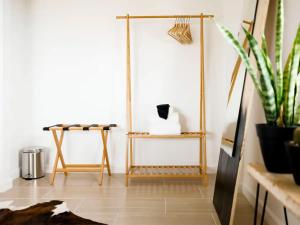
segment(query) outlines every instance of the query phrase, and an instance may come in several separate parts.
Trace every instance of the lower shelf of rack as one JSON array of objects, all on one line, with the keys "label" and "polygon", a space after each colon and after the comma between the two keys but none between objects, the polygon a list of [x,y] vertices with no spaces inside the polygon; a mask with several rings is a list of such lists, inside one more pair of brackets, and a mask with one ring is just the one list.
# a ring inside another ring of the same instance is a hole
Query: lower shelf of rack
[{"label": "lower shelf of rack", "polygon": [[206,134],[205,132],[201,131],[199,132],[182,132],[181,134],[177,135],[155,135],[151,134],[148,132],[128,132],[128,138],[133,138],[150,139],[179,139],[196,138],[204,138]]},{"label": "lower shelf of rack", "polygon": [[207,176],[204,174],[201,166],[197,165],[178,166],[172,165],[168,166],[164,165],[165,166],[132,166],[129,170],[129,172],[128,177],[133,178],[147,178],[145,177],[152,178],[197,178],[203,177]]}]

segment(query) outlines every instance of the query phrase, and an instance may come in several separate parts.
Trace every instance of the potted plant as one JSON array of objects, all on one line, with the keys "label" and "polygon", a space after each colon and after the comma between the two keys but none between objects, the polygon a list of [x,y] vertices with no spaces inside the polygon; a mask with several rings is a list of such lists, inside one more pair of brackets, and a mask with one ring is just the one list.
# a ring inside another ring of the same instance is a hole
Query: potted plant
[{"label": "potted plant", "polygon": [[276,70],[274,69],[267,51],[267,43],[264,35],[261,37],[262,43],[260,47],[257,40],[245,29],[243,29],[246,35],[250,48],[256,60],[258,71],[258,75],[250,62],[248,55],[239,42],[229,30],[223,26],[218,24],[218,28],[238,53],[246,67],[248,73],[251,77],[260,98],[265,113],[266,123],[256,125],[257,134],[259,138],[262,153],[266,168],[271,172],[284,173],[292,172],[290,171],[287,154],[284,147],[284,142],[293,138],[293,132],[299,121],[300,117],[300,106],[298,100],[300,77],[300,24],[298,27],[297,33],[291,51],[285,64],[284,69],[282,63],[283,27],[284,15],[283,0],[277,0],[276,29],[275,52]]},{"label": "potted plant", "polygon": [[300,127],[299,127],[294,130],[294,137],[292,141],[290,141],[286,142],[286,149],[289,160],[290,167],[293,174],[294,179],[296,184],[300,185]]}]

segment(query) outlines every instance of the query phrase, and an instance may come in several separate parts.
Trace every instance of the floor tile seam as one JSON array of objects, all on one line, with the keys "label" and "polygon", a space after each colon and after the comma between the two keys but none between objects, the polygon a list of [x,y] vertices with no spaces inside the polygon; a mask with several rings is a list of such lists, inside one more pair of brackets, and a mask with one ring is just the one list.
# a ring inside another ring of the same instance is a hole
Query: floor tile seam
[{"label": "floor tile seam", "polygon": [[72,187],[73,188],[78,187],[83,188],[81,187],[94,188],[98,187],[96,186],[90,186],[92,185],[89,186],[85,184],[85,185],[72,184],[69,184],[65,185],[59,185],[53,186],[58,188],[63,187]]},{"label": "floor tile seam", "polygon": [[[165,207],[164,203],[163,205],[158,207],[156,206],[125,206],[125,204],[123,205],[120,207],[118,207],[122,209],[127,208],[131,208],[129,209],[135,208],[146,209],[161,208],[165,208]],[[114,207],[110,207],[108,208],[113,208]],[[103,208],[107,208],[108,207],[105,207]]]},{"label": "floor tile seam", "polygon": [[14,197],[9,196],[7,197],[0,197],[0,201],[3,200],[20,200],[25,199],[23,200],[28,199],[41,199],[41,197],[32,196],[30,197],[25,198],[23,197],[18,197],[12,196]]},{"label": "floor tile seam", "polygon": [[72,200],[79,200],[83,198],[81,197],[73,197],[75,196],[71,197],[57,196],[52,196],[48,197],[49,196],[41,198],[42,199],[52,199],[57,200],[61,199]]},{"label": "floor tile seam", "polygon": [[[0,197],[0,201],[2,199],[30,199],[34,198],[43,199],[52,199],[56,198],[69,199],[67,200],[72,199],[76,200],[81,199],[91,200],[91,199],[95,200],[110,199],[120,199],[120,197],[96,197],[82,197],[74,195],[73,197],[67,196],[69,197],[64,197],[63,194],[55,196],[49,196],[50,191],[40,196],[22,197],[18,197],[4,196]],[[173,197],[165,196],[161,198],[154,198],[154,199],[150,197],[149,198],[141,197],[128,198],[131,200],[152,200],[157,201],[172,200],[176,199],[181,200],[188,200],[186,201],[193,200],[210,200],[210,198],[194,197]],[[127,199],[122,197],[121,196],[122,200],[126,200]]]},{"label": "floor tile seam", "polygon": [[203,213],[207,214],[208,213],[214,213],[214,210],[196,210],[194,211],[190,210],[192,211],[185,210],[187,211],[177,210],[167,210],[166,213],[166,215],[170,215],[171,213],[171,215],[176,213],[177,214],[197,214],[201,213],[199,214]]},{"label": "floor tile seam", "polygon": [[166,217],[167,213],[167,198],[164,199],[165,205],[165,210],[164,214]]},{"label": "floor tile seam", "polygon": [[75,213],[84,201],[84,199],[80,199],[80,203],[78,203],[78,204],[73,210]]},{"label": "floor tile seam", "polygon": [[[120,208],[121,207],[102,207],[105,208],[109,208],[109,209],[113,208],[118,209],[119,212]],[[92,200],[90,199],[86,197],[87,198],[83,198],[83,201]],[[99,200],[101,199],[97,199],[95,200]],[[114,197],[117,199],[119,198]],[[111,199],[113,198],[108,198]],[[82,203],[83,203],[83,202],[82,201]]]},{"label": "floor tile seam", "polygon": [[14,200],[29,200],[34,198],[31,197],[0,197],[0,202],[3,198],[5,200],[9,199]]},{"label": "floor tile seam", "polygon": [[[153,201],[160,200],[162,201],[166,198],[160,197],[162,198],[145,198],[141,197],[141,198],[136,197],[134,198],[130,198],[130,200],[155,200]],[[105,200],[110,199],[108,200],[113,199],[121,199],[118,197],[103,197],[103,198],[96,197],[93,199],[98,200]],[[88,197],[84,197],[82,198],[89,199]],[[126,201],[126,198],[122,198],[123,201],[125,199]]]},{"label": "floor tile seam", "polygon": [[201,189],[201,187],[198,187],[198,189],[202,196],[204,197],[205,195]]},{"label": "floor tile seam", "polygon": [[40,189],[42,190],[45,189],[51,189],[51,186],[41,186],[30,185],[26,186],[15,186],[6,191],[7,192],[14,190],[29,190],[38,189],[36,190]]},{"label": "floor tile seam", "polygon": [[163,200],[166,198],[164,197],[133,197],[135,198],[130,198],[130,200]]},{"label": "floor tile seam", "polygon": [[[185,199],[189,197],[175,195],[170,197],[169,195],[162,195],[162,197],[167,198],[172,198]],[[193,198],[194,200],[195,197],[191,197],[191,200]],[[205,198],[201,198],[199,199],[203,199]],[[135,196],[136,198],[136,195]]]},{"label": "floor tile seam", "polygon": [[[50,199],[34,198],[11,198],[9,199],[0,199],[0,201],[1,203],[1,200],[12,201],[14,202],[16,200],[29,201],[33,203],[39,203],[39,200],[45,201],[44,200],[48,201],[52,201],[56,199]],[[63,200],[59,200],[62,201],[67,200],[69,199],[65,199]]]},{"label": "floor tile seam", "polygon": [[113,221],[112,225],[116,225],[117,221],[117,219],[118,219],[121,212],[120,213],[120,209],[119,209]]},{"label": "floor tile seam", "polygon": [[219,225],[219,224],[216,220],[214,214],[215,213],[211,213],[211,216],[215,225]]},{"label": "floor tile seam", "polygon": [[[81,200],[84,198],[80,198],[68,197],[62,197],[60,198],[59,199],[63,201],[64,200]],[[57,200],[58,198],[56,199],[57,198],[49,197],[44,197],[39,199],[44,200]]]},{"label": "floor tile seam", "polygon": [[139,206],[133,207],[112,207],[106,206],[97,207],[100,209],[116,209],[120,210],[131,209],[141,209],[145,210],[145,209],[149,210],[156,209],[160,211],[165,208],[163,207],[159,207],[161,208],[155,207],[137,207]]},{"label": "floor tile seam", "polygon": [[52,187],[57,189],[68,188],[84,188],[82,187],[96,191],[101,190],[116,190],[118,189],[123,190],[125,191],[123,187],[107,187],[95,186],[79,185],[64,185],[60,186],[54,186]]},{"label": "floor tile seam", "polygon": [[42,195],[40,196],[43,197],[47,195],[47,194],[52,193],[50,192],[54,190],[52,189],[49,190],[45,193]]},{"label": "floor tile seam", "polygon": [[211,198],[207,197],[164,197],[168,200],[175,199],[180,199],[184,198],[188,200],[211,200]]}]

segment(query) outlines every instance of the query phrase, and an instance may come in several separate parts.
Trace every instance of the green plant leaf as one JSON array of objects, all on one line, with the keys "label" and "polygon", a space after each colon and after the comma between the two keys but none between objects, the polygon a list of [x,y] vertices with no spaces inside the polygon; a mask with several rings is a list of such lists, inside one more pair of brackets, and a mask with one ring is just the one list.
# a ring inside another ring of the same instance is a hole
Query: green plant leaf
[{"label": "green plant leaf", "polygon": [[[271,61],[268,55],[268,51],[267,42],[264,34],[263,33],[262,40],[262,46],[263,56],[265,60],[266,66],[268,70],[269,74],[269,77],[271,81],[271,83],[276,94],[275,76],[275,75]],[[280,107],[280,103],[276,101],[277,107],[277,113],[279,113],[278,110]]]},{"label": "green plant leaf", "polygon": [[283,76],[283,92],[284,98],[287,92],[288,88],[289,78],[291,65],[291,61],[292,49],[288,56],[284,69]]},{"label": "green plant leaf", "polygon": [[299,125],[300,121],[300,106],[299,104],[296,108],[295,106],[296,110],[294,121],[294,125]]},{"label": "green plant leaf", "polygon": [[[282,103],[281,103],[283,106],[283,112],[281,116],[284,117],[285,113],[286,115],[285,105],[284,101],[287,100],[288,96],[289,84],[290,80],[290,76],[291,64],[292,54],[293,50],[292,49],[289,55],[284,68],[283,77],[283,94]],[[285,118],[281,118],[284,124]]]},{"label": "green plant leaf", "polygon": [[276,25],[275,48],[276,71],[276,88],[277,102],[282,102],[283,94],[283,81],[282,62],[282,52],[283,40],[284,20],[284,11],[283,0],[277,0],[277,6]]},{"label": "green plant leaf", "polygon": [[300,26],[299,24],[295,40],[293,46],[290,58],[290,68],[288,72],[289,73],[287,85],[284,102],[284,112],[285,126],[289,126],[293,125],[294,117],[294,112],[295,112],[294,108],[296,104],[297,99],[295,99],[297,88],[296,90],[297,84],[298,72],[300,60]]},{"label": "green plant leaf", "polygon": [[244,63],[246,67],[247,71],[251,77],[255,86],[260,97],[262,97],[262,92],[261,87],[256,74],[251,64],[248,56],[246,52],[239,42],[228,29],[221,25],[217,23],[217,26],[218,28],[229,43],[232,45],[239,55]]},{"label": "green plant leaf", "polygon": [[245,33],[251,49],[256,59],[258,69],[261,75],[261,84],[263,99],[262,97],[263,102],[263,106],[265,111],[266,117],[268,123],[276,123],[277,117],[277,111],[275,93],[274,87],[273,87],[271,79],[272,75],[270,73],[271,68],[268,68],[267,64],[267,60],[262,49],[259,47],[258,43],[255,39],[247,30],[243,28],[243,29]]},{"label": "green plant leaf", "polygon": [[300,82],[300,77],[298,74],[296,78],[295,91],[294,101],[293,110],[293,122],[292,120],[293,125],[297,125],[297,124],[299,121],[296,116],[297,115],[297,111],[299,106],[298,100],[299,96]]},{"label": "green plant leaf", "polygon": [[267,43],[264,33],[262,36],[262,49],[265,55],[268,55],[268,50]]}]

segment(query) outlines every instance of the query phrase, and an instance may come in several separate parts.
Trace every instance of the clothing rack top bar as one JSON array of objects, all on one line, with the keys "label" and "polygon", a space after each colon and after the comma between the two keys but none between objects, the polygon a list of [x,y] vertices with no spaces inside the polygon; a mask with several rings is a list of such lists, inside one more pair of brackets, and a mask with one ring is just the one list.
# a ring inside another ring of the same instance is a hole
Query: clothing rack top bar
[{"label": "clothing rack top bar", "polygon": [[[172,18],[206,18],[210,19],[214,18],[214,15],[206,15],[202,14],[204,15],[161,15],[153,16],[155,15],[143,16],[128,16],[129,19],[155,19]],[[116,19],[127,19],[127,16],[117,16]]]}]

